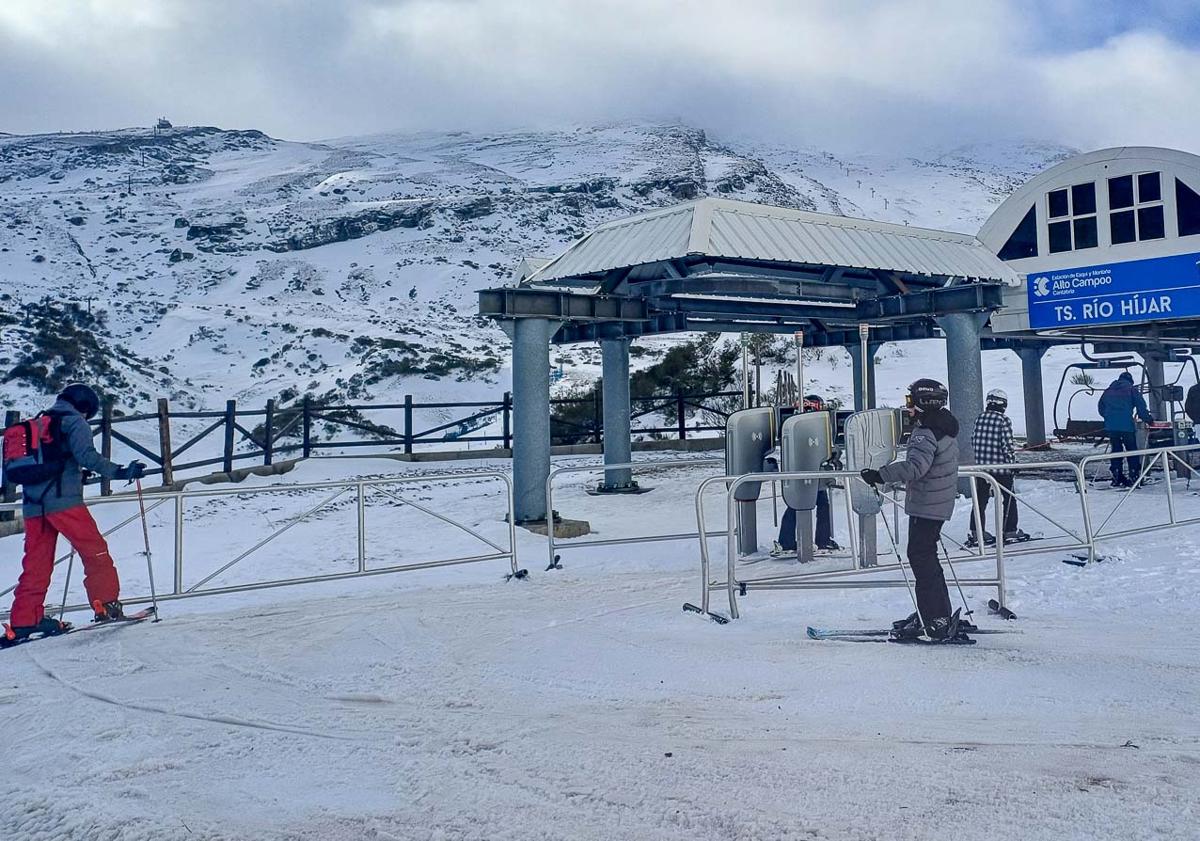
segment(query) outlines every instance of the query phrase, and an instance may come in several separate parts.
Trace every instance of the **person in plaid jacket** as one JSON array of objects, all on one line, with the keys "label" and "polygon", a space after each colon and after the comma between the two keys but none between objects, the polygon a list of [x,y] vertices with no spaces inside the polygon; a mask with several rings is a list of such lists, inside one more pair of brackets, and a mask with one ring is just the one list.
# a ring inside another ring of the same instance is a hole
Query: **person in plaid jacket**
[{"label": "person in plaid jacket", "polygon": [[[985,411],[978,416],[972,434],[972,443],[976,464],[982,466],[1014,463],[1015,455],[1012,422],[1005,414],[1008,402],[1006,393],[1000,389],[993,389],[987,393]],[[1012,494],[1014,478],[1011,471],[1002,469],[989,471],[1004,490],[1003,499],[1004,541],[1009,542],[1028,540],[1029,536],[1018,528],[1018,507]],[[992,486],[985,479],[975,479],[977,509],[971,517],[967,546],[979,545],[976,530],[977,519],[983,523],[985,544],[993,544],[996,538],[987,531],[991,508],[988,504]]]}]

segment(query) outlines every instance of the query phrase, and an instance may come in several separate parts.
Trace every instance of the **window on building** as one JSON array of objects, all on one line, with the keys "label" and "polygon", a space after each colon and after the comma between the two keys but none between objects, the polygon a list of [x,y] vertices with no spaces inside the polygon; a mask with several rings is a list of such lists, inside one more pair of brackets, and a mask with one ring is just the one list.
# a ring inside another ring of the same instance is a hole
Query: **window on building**
[{"label": "window on building", "polygon": [[1094,181],[1052,191],[1047,196],[1049,251],[1054,253],[1097,247],[1098,243],[1096,191]]},{"label": "window on building", "polygon": [[1111,209],[1129,208],[1134,205],[1133,175],[1128,175],[1108,179],[1109,203]]},{"label": "window on building", "polygon": [[1163,238],[1165,236],[1164,207],[1160,204],[1155,206],[1145,207],[1139,207],[1137,214],[1139,240],[1147,240]]},{"label": "window on building", "polygon": [[1050,253],[1057,253],[1072,250],[1072,242],[1071,225],[1070,221],[1063,221],[1049,224],[1049,249]]},{"label": "window on building", "polygon": [[1119,212],[1115,212],[1110,215],[1110,224],[1111,240],[1113,244],[1122,244],[1136,241],[1136,230],[1135,215],[1133,210],[1125,210]]},{"label": "window on building", "polygon": [[1053,191],[1049,195],[1049,218],[1056,218],[1069,215],[1069,192],[1065,189]]},{"label": "window on building", "polygon": [[999,258],[1006,261],[1038,256],[1037,238],[1036,207],[1033,206],[1028,211],[999,252]]},{"label": "window on building", "polygon": [[1156,172],[1138,174],[1138,197],[1139,203],[1144,203],[1154,201],[1160,201],[1162,198],[1160,173]]},{"label": "window on building", "polygon": [[1175,188],[1178,222],[1179,236],[1186,236],[1200,234],[1200,195],[1178,179],[1175,179]]},{"label": "window on building", "polygon": [[1112,244],[1121,244],[1163,238],[1165,234],[1165,220],[1162,199],[1161,172],[1149,172],[1116,177],[1108,179],[1108,191],[1110,211],[1109,224]]}]

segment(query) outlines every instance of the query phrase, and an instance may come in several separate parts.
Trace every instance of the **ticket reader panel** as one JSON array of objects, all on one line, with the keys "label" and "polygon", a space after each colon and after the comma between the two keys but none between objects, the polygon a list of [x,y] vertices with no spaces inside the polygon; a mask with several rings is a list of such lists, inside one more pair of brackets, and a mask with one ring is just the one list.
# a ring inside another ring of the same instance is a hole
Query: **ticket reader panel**
[{"label": "ticket reader panel", "polygon": [[[826,412],[812,412],[789,417],[784,423],[781,432],[782,459],[781,472],[802,472],[817,471],[832,457],[833,429],[832,413]],[[781,480],[783,498],[786,505],[796,511],[796,543],[799,560],[804,563],[813,559],[813,513],[821,483],[819,479]]]},{"label": "ticket reader panel", "polygon": [[[845,453],[847,470],[856,473],[867,468],[878,468],[896,459],[902,428],[902,410],[885,408],[868,410],[853,414],[845,422]],[[859,558],[861,567],[875,566],[877,562],[876,517],[881,509],[881,500],[874,490],[860,479],[851,479],[850,484],[851,507],[858,516],[860,533]]]},{"label": "ticket reader panel", "polygon": [[[812,412],[789,417],[783,424],[781,439],[782,451],[781,472],[798,472],[817,471],[832,457],[832,422],[830,412]],[[799,511],[814,510],[820,483],[818,479],[786,480],[781,481],[783,498],[788,506]]]},{"label": "ticket reader panel", "polygon": [[[771,407],[759,407],[741,410],[730,415],[726,425],[726,475],[732,476],[763,472],[765,456],[774,446],[774,426],[775,410]],[[756,512],[756,502],[761,492],[761,482],[749,482],[740,486],[735,492],[735,498],[738,502],[737,511],[738,549],[740,554],[752,554],[758,547]]]}]

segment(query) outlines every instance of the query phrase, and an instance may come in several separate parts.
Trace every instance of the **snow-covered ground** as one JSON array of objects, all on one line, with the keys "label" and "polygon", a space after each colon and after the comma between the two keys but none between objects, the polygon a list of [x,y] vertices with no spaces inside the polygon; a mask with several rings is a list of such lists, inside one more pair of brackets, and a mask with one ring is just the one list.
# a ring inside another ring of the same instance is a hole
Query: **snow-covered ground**
[{"label": "snow-covered ground", "polygon": [[[1084,568],[1064,565],[1056,551],[1009,561],[1008,577],[1014,634],[982,637],[974,648],[924,648],[808,641],[804,625],[876,626],[908,611],[906,594],[896,590],[753,593],[741,600],[743,618],[722,627],[679,609],[699,596],[697,545],[691,541],[564,551],[562,571],[544,572],[545,539],[519,531],[520,559],[530,578],[505,583],[505,561],[165,603],[162,622],[39,642],[0,653],[0,737],[7,773],[0,777],[0,837],[14,841],[81,839],[667,839],[1196,838],[1200,803],[1200,634],[1188,620],[1200,595],[1196,530],[1183,528],[1105,543],[1106,561]],[[193,583],[323,497],[295,490],[282,496],[229,496],[188,506],[184,580]],[[588,518],[602,537],[693,529],[692,494],[708,467],[646,473],[649,496],[600,498],[584,495],[588,477],[573,474],[555,496],[563,515]],[[214,585],[353,568],[354,502],[340,499],[311,525],[299,525],[215,581]],[[487,550],[436,521],[373,495],[367,501],[368,559],[374,566]],[[400,491],[504,543],[504,498],[495,484],[470,481]],[[140,533],[135,522],[112,537],[128,595],[146,592]],[[281,481],[296,483],[394,472],[392,462],[309,462]],[[1030,501],[1071,524],[1079,503],[1067,483],[1025,481]],[[1113,522],[1148,524],[1165,520],[1165,485],[1135,492]],[[172,581],[171,514],[167,505],[150,513],[159,588]],[[19,538],[0,539],[0,580],[12,581],[19,559]],[[1200,513],[1200,499],[1178,483],[1179,514]],[[771,538],[771,505],[760,504],[760,537]],[[1111,510],[1120,495],[1096,491],[1096,510]],[[129,514],[116,506],[96,511],[109,524]],[[965,501],[946,533],[962,537]],[[1026,529],[1051,532],[1026,512]],[[993,593],[968,592],[976,608]],[[719,492],[708,509],[721,522]]]}]

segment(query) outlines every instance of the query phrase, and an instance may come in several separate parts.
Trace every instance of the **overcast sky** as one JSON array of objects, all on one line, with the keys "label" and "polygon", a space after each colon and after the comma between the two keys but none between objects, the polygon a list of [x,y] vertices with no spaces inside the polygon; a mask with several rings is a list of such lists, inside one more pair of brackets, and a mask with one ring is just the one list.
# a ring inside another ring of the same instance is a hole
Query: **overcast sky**
[{"label": "overcast sky", "polygon": [[261,129],[277,137],[306,140],[388,131],[562,126],[626,118],[677,119],[727,135],[744,134],[840,149],[906,149],[1000,138],[1046,138],[1088,148],[1122,144],[1167,145],[1200,152],[1200,4],[1193,0],[596,0],[0,0],[0,131],[20,133],[145,125],[161,114],[178,123]]}]

